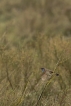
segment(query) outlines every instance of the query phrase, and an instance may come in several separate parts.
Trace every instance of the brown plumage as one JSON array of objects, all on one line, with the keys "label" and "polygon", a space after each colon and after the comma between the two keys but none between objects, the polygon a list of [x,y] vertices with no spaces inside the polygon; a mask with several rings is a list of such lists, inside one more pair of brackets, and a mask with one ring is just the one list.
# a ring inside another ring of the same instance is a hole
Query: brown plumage
[{"label": "brown plumage", "polygon": [[42,72],[42,79],[50,79],[53,74],[55,74],[57,76],[60,74],[56,73],[55,73],[51,70],[45,68],[41,68]]}]

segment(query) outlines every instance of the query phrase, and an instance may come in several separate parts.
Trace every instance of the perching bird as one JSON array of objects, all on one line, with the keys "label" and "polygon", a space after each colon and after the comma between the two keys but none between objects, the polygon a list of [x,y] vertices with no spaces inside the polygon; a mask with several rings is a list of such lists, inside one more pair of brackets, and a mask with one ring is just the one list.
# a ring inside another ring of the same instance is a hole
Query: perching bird
[{"label": "perching bird", "polygon": [[51,70],[44,68],[40,68],[42,71],[40,78],[40,79],[36,85],[35,88],[37,90],[38,90],[38,86],[40,90],[44,84],[45,85],[48,80],[49,82],[49,80],[52,76],[53,75],[59,76],[59,74],[54,72]]},{"label": "perching bird", "polygon": [[44,80],[46,76],[48,80],[49,79],[50,79],[53,74],[56,74],[54,75],[59,76],[59,74],[57,73],[55,73],[51,70],[45,68],[41,68],[42,72],[42,77]]},{"label": "perching bird", "polygon": [[49,80],[52,76],[53,75],[59,76],[59,74],[54,72],[51,70],[44,68],[40,68],[42,71],[40,78],[40,79],[36,85],[35,88],[36,89],[39,87],[40,90],[42,86],[45,85],[46,82],[49,81]]}]

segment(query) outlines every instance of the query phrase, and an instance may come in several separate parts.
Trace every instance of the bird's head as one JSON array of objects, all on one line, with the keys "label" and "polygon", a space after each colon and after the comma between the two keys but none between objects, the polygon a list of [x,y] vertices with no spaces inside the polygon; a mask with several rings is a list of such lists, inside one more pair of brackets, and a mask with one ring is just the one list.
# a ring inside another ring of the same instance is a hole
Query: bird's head
[{"label": "bird's head", "polygon": [[45,72],[46,71],[45,68],[41,68],[42,72]]}]

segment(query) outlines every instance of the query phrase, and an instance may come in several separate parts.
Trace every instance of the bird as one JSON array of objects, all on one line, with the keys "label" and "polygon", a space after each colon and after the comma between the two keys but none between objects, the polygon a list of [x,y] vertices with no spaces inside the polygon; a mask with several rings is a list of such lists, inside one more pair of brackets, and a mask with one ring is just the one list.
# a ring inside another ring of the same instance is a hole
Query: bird
[{"label": "bird", "polygon": [[46,84],[45,83],[51,79],[52,75],[60,76],[59,75],[59,74],[52,71],[52,70],[44,68],[40,68],[42,72],[40,75],[40,78],[35,87],[36,90],[39,86],[39,88],[40,90],[42,86]]},{"label": "bird", "polygon": [[48,80],[49,79],[53,76],[51,75],[55,74],[57,76],[59,76],[59,74],[54,72],[51,70],[45,68],[41,68],[42,72],[42,78],[44,79],[46,76]]}]

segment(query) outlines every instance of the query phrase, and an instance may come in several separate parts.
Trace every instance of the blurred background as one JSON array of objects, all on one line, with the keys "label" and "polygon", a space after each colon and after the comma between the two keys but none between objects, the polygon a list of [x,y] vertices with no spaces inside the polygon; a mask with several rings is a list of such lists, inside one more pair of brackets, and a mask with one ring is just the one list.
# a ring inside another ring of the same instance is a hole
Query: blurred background
[{"label": "blurred background", "polygon": [[27,40],[34,36],[40,36],[42,34],[50,37],[55,36],[62,35],[68,37],[70,37],[71,35],[71,1],[69,0],[63,0],[65,1],[59,0],[29,0],[16,0],[18,1],[12,0],[0,0],[0,36],[2,36],[5,32],[9,40],[15,42],[15,43],[21,40],[24,42],[24,40]]}]

